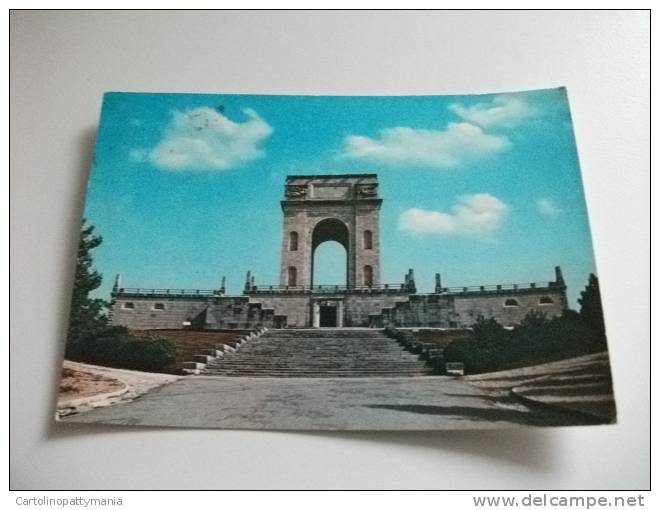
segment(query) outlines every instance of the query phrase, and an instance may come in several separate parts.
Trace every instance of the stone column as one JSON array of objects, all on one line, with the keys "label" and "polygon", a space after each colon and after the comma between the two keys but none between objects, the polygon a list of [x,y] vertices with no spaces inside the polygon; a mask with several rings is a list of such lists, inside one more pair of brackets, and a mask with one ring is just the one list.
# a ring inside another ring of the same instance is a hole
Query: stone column
[{"label": "stone column", "polygon": [[336,310],[337,318],[337,327],[343,327],[343,320],[344,312],[343,307],[344,309],[344,304],[342,300],[338,301],[337,302],[337,312]]},{"label": "stone column", "polygon": [[313,310],[312,317],[312,327],[317,328],[321,327],[320,326],[320,309],[319,302],[315,300],[312,306]]}]

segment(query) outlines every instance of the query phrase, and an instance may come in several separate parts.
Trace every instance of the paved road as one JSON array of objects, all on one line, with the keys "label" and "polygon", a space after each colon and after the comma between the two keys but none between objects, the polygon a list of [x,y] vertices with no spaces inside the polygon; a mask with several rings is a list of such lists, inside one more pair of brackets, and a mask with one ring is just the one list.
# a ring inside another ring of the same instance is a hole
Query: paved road
[{"label": "paved road", "polygon": [[370,378],[249,378],[201,376],[186,378],[153,390],[131,402],[98,409],[61,420],[67,422],[104,423],[130,425],[256,429],[305,430],[315,429],[334,430],[406,430],[481,428],[500,428],[504,426],[534,425],[539,426],[584,424],[580,418],[557,411],[529,408],[506,396],[496,396],[463,381],[448,377]]}]

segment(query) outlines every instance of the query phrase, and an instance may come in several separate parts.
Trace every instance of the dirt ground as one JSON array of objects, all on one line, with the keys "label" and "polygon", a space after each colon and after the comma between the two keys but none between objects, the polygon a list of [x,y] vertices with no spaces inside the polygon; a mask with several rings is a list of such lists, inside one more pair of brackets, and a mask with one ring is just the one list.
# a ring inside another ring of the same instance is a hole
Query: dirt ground
[{"label": "dirt ground", "polygon": [[57,406],[56,418],[84,412],[97,407],[103,407],[122,402],[128,402],[145,393],[155,388],[182,379],[178,376],[111,368],[64,360],[63,365],[63,374],[60,384]]},{"label": "dirt ground", "polygon": [[63,368],[59,389],[59,401],[65,401],[70,400],[118,391],[126,387],[124,383],[118,380],[103,376],[98,374],[76,370],[69,368]]}]

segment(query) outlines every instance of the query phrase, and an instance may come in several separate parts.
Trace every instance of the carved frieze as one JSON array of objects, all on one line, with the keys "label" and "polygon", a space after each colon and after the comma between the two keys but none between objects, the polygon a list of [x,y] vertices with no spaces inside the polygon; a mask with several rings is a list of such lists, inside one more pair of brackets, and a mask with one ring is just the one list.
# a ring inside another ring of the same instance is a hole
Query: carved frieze
[{"label": "carved frieze", "polygon": [[285,198],[290,199],[304,199],[307,194],[307,185],[286,185],[285,192]]},{"label": "carved frieze", "polygon": [[377,195],[377,184],[359,184],[356,189],[356,193],[358,198],[375,198]]}]

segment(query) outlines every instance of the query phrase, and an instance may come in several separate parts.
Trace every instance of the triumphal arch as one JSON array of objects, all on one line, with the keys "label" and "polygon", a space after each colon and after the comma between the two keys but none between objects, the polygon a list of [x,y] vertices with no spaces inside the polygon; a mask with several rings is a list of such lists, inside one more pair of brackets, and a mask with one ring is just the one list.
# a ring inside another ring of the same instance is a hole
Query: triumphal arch
[{"label": "triumphal arch", "polygon": [[[378,196],[378,180],[376,174],[351,174],[347,175],[304,175],[288,176],[285,185],[285,196],[281,203],[283,214],[283,229],[281,259],[280,286],[287,290],[304,289],[316,291],[318,297],[311,301],[312,326],[340,326],[344,323],[345,293],[352,290],[377,288],[380,283],[380,255],[379,214],[382,201]],[[325,241],[336,241],[344,247],[346,254],[346,281],[334,286],[329,286],[325,294],[322,287],[314,283],[314,262],[316,249]]]},{"label": "triumphal arch", "polygon": [[283,212],[283,231],[280,284],[284,286],[309,288],[314,285],[314,254],[319,245],[326,241],[336,241],[345,248],[347,256],[346,282],[340,282],[348,287],[372,287],[380,284],[380,269],[379,214],[382,201],[378,196],[378,180],[375,174],[292,176],[286,177],[285,196],[281,203]]}]

